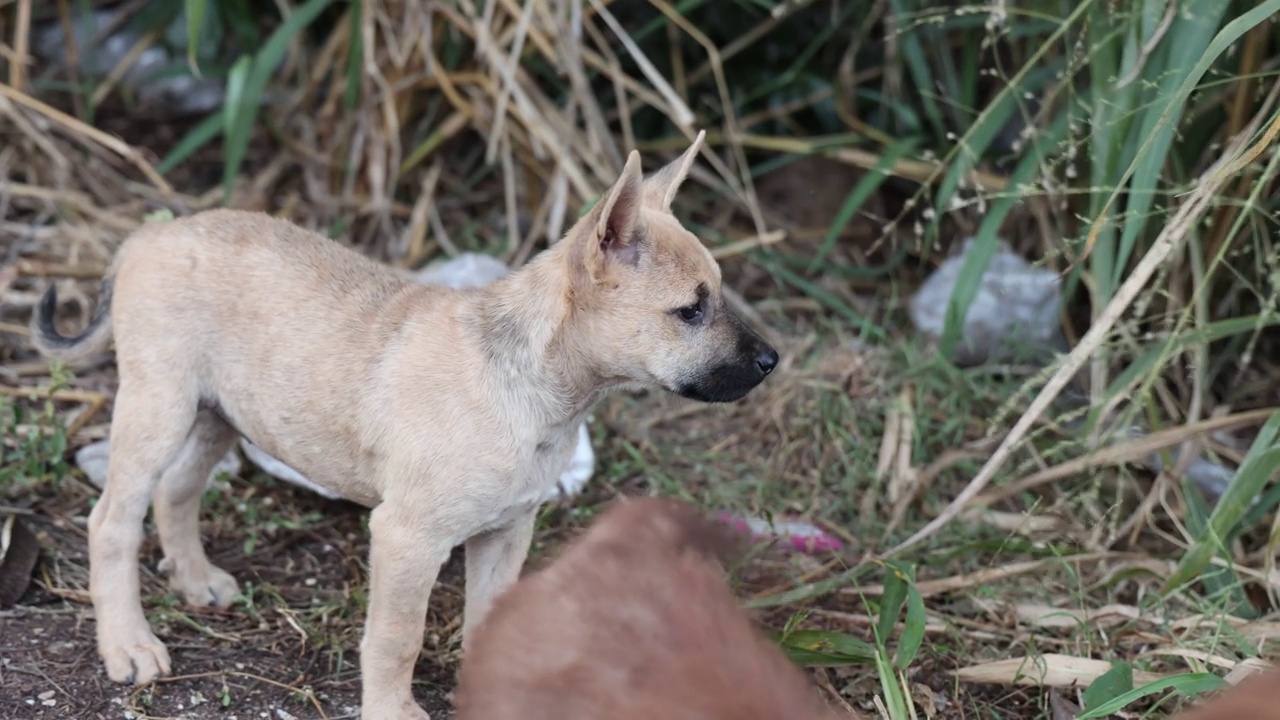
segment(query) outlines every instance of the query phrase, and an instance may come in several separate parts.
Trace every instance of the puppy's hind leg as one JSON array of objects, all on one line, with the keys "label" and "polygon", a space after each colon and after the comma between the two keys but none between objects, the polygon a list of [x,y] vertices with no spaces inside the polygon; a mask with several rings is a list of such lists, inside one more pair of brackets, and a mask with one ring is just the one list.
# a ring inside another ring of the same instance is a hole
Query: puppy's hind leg
[{"label": "puppy's hind leg", "polygon": [[159,566],[160,571],[168,576],[170,586],[192,607],[214,606],[224,608],[229,606],[239,590],[237,582],[231,575],[210,563],[204,550],[199,533],[199,510],[208,475],[234,443],[237,433],[212,411],[201,409],[178,454],[164,472],[153,493],[152,502],[153,513],[164,557]]},{"label": "puppy's hind leg", "polygon": [[154,376],[141,383],[126,377],[122,380],[115,403],[111,431],[112,447],[108,465],[108,479],[102,494],[89,516],[90,593],[94,609],[98,649],[111,681],[144,685],[171,670],[167,648],[155,636],[142,609],[138,554],[144,534],[143,524],[152,493],[163,472],[174,461],[195,421],[198,399],[178,382],[166,383],[163,378]]}]

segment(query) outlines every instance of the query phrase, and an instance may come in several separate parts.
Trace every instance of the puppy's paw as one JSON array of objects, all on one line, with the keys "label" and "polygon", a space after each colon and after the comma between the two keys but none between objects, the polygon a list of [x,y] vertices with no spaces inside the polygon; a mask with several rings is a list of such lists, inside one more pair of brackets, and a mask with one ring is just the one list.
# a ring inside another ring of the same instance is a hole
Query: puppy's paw
[{"label": "puppy's paw", "polygon": [[139,628],[126,634],[121,638],[103,638],[99,644],[99,651],[104,663],[108,676],[114,682],[124,684],[145,685],[164,675],[168,675],[172,669],[167,647],[147,628]]},{"label": "puppy's paw", "polygon": [[225,608],[230,606],[239,592],[238,583],[233,576],[208,562],[183,564],[166,558],[158,565],[162,574],[168,575],[170,587],[181,596],[188,606]]}]

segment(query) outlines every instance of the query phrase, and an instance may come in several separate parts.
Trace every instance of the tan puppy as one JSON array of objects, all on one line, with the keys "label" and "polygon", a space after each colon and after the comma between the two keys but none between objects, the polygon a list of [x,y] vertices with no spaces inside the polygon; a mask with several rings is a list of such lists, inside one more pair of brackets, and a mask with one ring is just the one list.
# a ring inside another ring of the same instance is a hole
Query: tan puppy
[{"label": "tan puppy", "polygon": [[801,671],[758,630],[729,588],[722,565],[731,555],[727,528],[715,525],[685,503],[662,499],[633,499],[616,502],[545,569],[527,575],[497,599],[464,658],[455,696],[459,720],[833,720],[838,715],[826,707]]},{"label": "tan puppy", "polygon": [[150,501],[171,585],[189,604],[226,607],[238,591],[235,579],[209,563],[198,534],[199,503],[206,475],[239,434],[309,478],[372,509],[369,608],[362,643],[362,717],[383,720],[428,717],[411,696],[411,674],[421,648],[429,592],[453,545],[466,544],[463,650],[494,595],[516,579],[528,551],[538,503],[568,464],[583,417],[605,393],[624,388],[662,388],[705,402],[741,399],[776,366],[777,353],[724,307],[719,267],[704,246],[671,214],[670,203],[696,157],[703,134],[683,156],[645,180],[633,151],[619,179],[561,240],[517,271],[481,289],[459,290],[419,285],[323,236],[262,214],[218,210],[140,228],[121,246],[107,276],[98,314],[80,337],[64,339],[52,327],[56,296],[51,286],[32,322],[37,345],[48,355],[68,359],[102,350],[114,334],[119,373],[107,486],[89,518],[90,584],[100,653],[114,681],[144,683],[170,671],[170,658],[142,612],[137,558]]}]

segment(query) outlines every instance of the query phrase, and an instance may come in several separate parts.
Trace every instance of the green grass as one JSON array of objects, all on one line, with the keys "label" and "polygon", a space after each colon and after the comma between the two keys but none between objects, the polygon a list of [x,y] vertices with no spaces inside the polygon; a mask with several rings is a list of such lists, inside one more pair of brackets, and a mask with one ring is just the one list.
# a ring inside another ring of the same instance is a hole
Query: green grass
[{"label": "green grass", "polygon": [[71,376],[61,367],[53,366],[49,384],[40,390],[41,400],[31,401],[0,395],[0,493],[19,494],[25,488],[46,483],[57,484],[67,472],[68,439],[64,419],[51,395],[64,386]]}]

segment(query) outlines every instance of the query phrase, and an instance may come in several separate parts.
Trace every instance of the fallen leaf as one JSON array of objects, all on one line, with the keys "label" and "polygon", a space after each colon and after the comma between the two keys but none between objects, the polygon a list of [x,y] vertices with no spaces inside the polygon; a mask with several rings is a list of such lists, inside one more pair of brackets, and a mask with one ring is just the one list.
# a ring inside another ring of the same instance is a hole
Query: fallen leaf
[{"label": "fallen leaf", "polygon": [[1055,689],[1051,688],[1048,693],[1051,720],[1074,720],[1075,716],[1080,713],[1081,709],[1076,703],[1065,697]]},{"label": "fallen leaf", "polygon": [[[1085,686],[1112,669],[1112,664],[1106,661],[1051,653],[1041,655],[1018,657],[965,667],[954,671],[958,679],[968,682],[1030,686],[1057,687],[1065,688]],[[1164,675],[1134,670],[1134,681],[1137,685],[1159,680]]]},{"label": "fallen leaf", "polygon": [[1103,624],[1113,625],[1119,622],[1139,619],[1142,615],[1137,608],[1129,605],[1115,604],[1094,609],[1072,608],[1059,608],[1045,605],[1029,604],[1021,604],[1014,607],[1019,623],[1041,628],[1076,628],[1086,624],[1094,625]]}]

